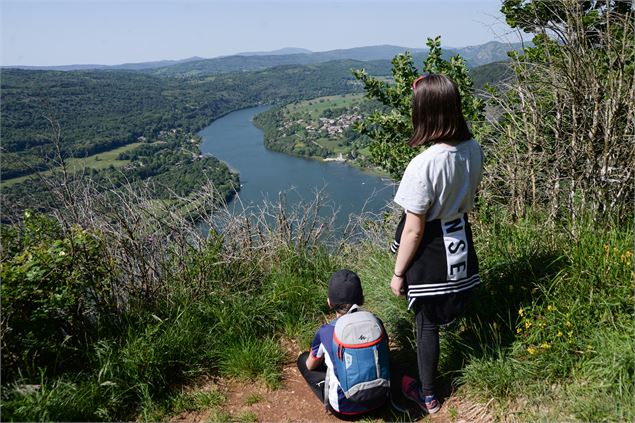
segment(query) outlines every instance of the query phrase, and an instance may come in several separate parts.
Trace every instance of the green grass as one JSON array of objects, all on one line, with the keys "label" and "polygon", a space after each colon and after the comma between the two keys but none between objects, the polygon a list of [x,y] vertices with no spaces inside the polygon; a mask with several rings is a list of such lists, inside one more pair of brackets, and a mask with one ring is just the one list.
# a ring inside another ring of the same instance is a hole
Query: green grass
[{"label": "green grass", "polygon": [[253,393],[248,395],[245,399],[245,405],[253,405],[258,403],[264,400],[264,398],[261,394],[255,393]]},{"label": "green grass", "polygon": [[226,398],[219,390],[212,388],[213,389],[194,390],[190,392],[178,391],[168,397],[165,401],[159,402],[151,400],[147,403],[143,405],[141,411],[139,412],[140,420],[145,421],[165,421],[171,416],[177,415],[184,412],[190,412],[203,411],[220,407],[225,403]]},{"label": "green grass", "polygon": [[[260,380],[272,388],[279,386],[282,364],[286,357],[279,343],[285,338],[304,337],[315,328],[325,309],[326,283],[330,275],[338,266],[339,259],[320,246],[308,248],[276,242],[275,238],[264,245],[249,259],[228,262],[220,257],[217,243],[212,242],[201,250],[191,249],[189,255],[173,257],[190,263],[187,274],[166,272],[163,286],[154,301],[129,304],[129,310],[119,318],[102,324],[111,326],[104,337],[92,344],[86,352],[85,367],[80,373],[69,372],[61,376],[29,374],[2,391],[2,415],[5,420],[37,421],[42,420],[67,421],[127,420],[134,417],[144,420],[162,420],[163,416],[219,402],[217,393],[195,396],[183,394],[179,388],[204,375],[216,375],[247,380]],[[22,384],[40,384],[40,390],[23,393]],[[252,421],[251,417],[243,415],[245,421]]]},{"label": "green grass", "polygon": [[[507,407],[507,401],[517,405],[522,420],[632,421],[635,417],[633,398],[633,374],[635,358],[632,341],[634,337],[632,320],[633,294],[632,227],[600,229],[592,222],[581,221],[551,228],[530,222],[521,222],[517,225],[491,221],[479,225],[478,236],[482,246],[480,253],[485,284],[479,303],[469,318],[478,329],[470,334],[478,346],[471,346],[469,337],[463,334],[451,342],[454,348],[466,348],[460,382],[466,385],[467,391],[479,398],[495,397]],[[483,309],[496,310],[496,313],[482,313]],[[480,313],[480,328],[475,318]]]},{"label": "green grass", "polygon": [[343,95],[326,96],[290,104],[283,109],[286,116],[293,114],[301,115],[303,119],[317,120],[319,117],[326,109],[333,108],[349,107],[364,101],[364,94],[345,94]]},{"label": "green grass", "polygon": [[[633,284],[633,229],[631,225],[604,227],[593,222],[581,221],[549,226],[537,219],[513,223],[503,214],[481,212],[473,226],[483,283],[474,294],[465,316],[441,331],[441,357],[439,370],[442,377],[441,386],[460,387],[460,393],[484,404],[492,398],[491,411],[501,419],[512,414],[521,421],[633,421],[635,414],[633,379],[635,356],[633,341],[635,337],[632,315],[634,307]],[[383,319],[397,348],[393,353],[399,363],[416,368],[413,315],[406,312],[405,300],[391,296],[388,287],[395,261],[385,244],[383,249],[374,244],[360,248],[354,268],[360,275],[365,291],[366,305]]]},{"label": "green grass", "polygon": [[[129,160],[118,160],[117,157],[122,153],[130,151],[143,143],[133,143],[104,152],[82,158],[68,158],[66,161],[69,172],[79,171],[85,168],[98,170],[107,168],[111,166],[116,168],[121,167],[130,162]],[[34,175],[26,175],[10,179],[3,179],[1,183],[3,187],[8,187],[34,177]],[[41,176],[49,176],[52,172],[60,170],[60,166],[49,170],[40,172]]]},{"label": "green grass", "polygon": [[234,422],[235,420],[229,412],[222,410],[213,410],[213,411],[209,416],[206,422],[211,423],[227,423]]},{"label": "green grass", "polygon": [[[254,414],[234,416],[222,412],[223,395],[216,390],[198,392],[182,389],[205,375],[261,381],[273,388],[279,386],[284,353],[283,341],[294,338],[306,349],[317,327],[333,316],[326,307],[326,286],[331,273],[345,266],[357,272],[363,282],[367,307],[384,320],[394,346],[392,362],[411,370],[416,368],[413,315],[406,311],[405,299],[393,297],[388,287],[395,259],[388,251],[388,240],[396,222],[370,224],[378,235],[370,241],[356,241],[331,251],[320,245],[305,247],[279,237],[246,249],[231,250],[231,237],[172,257],[187,264],[185,273],[171,272],[168,266],[156,300],[129,304],[126,312],[105,324],[111,325],[98,340],[90,345],[83,370],[54,375],[52,371],[29,375],[2,387],[2,413],[4,420],[116,421],[134,419],[154,421],[185,411],[212,409],[212,421],[253,421]],[[442,330],[440,372],[444,388],[459,387],[459,393],[485,405],[491,398],[490,412],[502,419],[509,415],[520,421],[634,421],[633,382],[635,355],[633,348],[633,225],[603,226],[590,221],[566,222],[551,226],[538,219],[513,222],[504,214],[485,209],[473,218],[482,282],[463,318]],[[255,394],[245,400],[252,404],[262,400]],[[25,390],[25,385],[40,384],[38,389]],[[222,251],[232,251],[232,256],[222,256]]]},{"label": "green grass", "polygon": [[277,340],[270,338],[260,339],[255,338],[240,340],[219,352],[221,375],[249,380],[259,378],[264,380],[268,387],[275,388],[279,386],[281,374],[280,367],[284,359],[284,351],[281,349]]},{"label": "green grass", "polygon": [[351,151],[351,146],[340,146],[339,144],[344,141],[345,141],[343,137],[338,138],[321,138],[315,141],[319,144],[330,151],[331,151],[336,155],[340,153],[346,154]]},{"label": "green grass", "polygon": [[257,415],[253,412],[248,411],[244,411],[235,416],[235,421],[246,423],[252,422],[256,422],[258,418],[257,419]]}]

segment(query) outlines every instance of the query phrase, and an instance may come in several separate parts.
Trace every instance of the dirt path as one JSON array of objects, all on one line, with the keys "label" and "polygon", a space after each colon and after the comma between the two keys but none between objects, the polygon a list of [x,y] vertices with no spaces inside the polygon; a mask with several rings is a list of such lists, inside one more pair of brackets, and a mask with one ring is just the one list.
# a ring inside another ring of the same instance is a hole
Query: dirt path
[{"label": "dirt path", "polygon": [[[260,382],[249,382],[233,380],[221,380],[214,382],[214,386],[203,386],[199,389],[221,388],[227,400],[220,408],[222,414],[218,415],[219,409],[182,413],[173,418],[172,422],[205,422],[221,420],[271,422],[337,422],[342,421],[327,412],[305,382],[295,365],[295,358],[301,352],[296,347],[288,347],[289,358],[283,369],[282,388],[270,390]],[[485,407],[451,396],[444,401],[441,410],[433,415],[423,414],[415,404],[404,399],[398,392],[394,394],[396,404],[407,409],[407,413],[401,413],[388,409],[369,417],[374,421],[419,421],[439,423],[488,422],[493,421],[492,417],[486,413]]]}]

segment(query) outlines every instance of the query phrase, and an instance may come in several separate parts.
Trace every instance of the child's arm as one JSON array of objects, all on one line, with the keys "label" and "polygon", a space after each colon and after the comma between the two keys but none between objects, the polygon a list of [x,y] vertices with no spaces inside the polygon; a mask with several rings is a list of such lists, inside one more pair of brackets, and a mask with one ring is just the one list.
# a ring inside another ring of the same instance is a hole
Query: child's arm
[{"label": "child's arm", "polygon": [[310,347],[309,354],[306,361],[306,366],[309,370],[313,370],[317,368],[324,360],[324,353],[323,346],[321,340],[321,330],[319,329],[316,333]]},{"label": "child's arm", "polygon": [[397,296],[404,295],[403,291],[405,273],[409,267],[412,259],[416,252],[423,237],[425,226],[425,214],[416,214],[411,212],[407,212],[404,228],[401,237],[400,244],[395,265],[394,272],[391,282],[391,291]]},{"label": "child's arm", "polygon": [[324,360],[324,357],[315,357],[311,354],[309,354],[306,361],[306,366],[309,370],[313,370],[317,368]]}]

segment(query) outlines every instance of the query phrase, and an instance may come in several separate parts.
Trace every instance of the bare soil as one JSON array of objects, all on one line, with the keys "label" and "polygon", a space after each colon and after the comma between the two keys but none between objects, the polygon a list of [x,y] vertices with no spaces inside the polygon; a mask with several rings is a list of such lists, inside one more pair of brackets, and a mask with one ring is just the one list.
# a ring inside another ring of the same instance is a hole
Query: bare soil
[{"label": "bare soil", "polygon": [[[225,379],[215,380],[196,388],[200,390],[211,389],[221,389],[227,400],[219,409],[226,417],[234,421],[281,422],[337,422],[341,420],[326,412],[323,405],[307,385],[295,364],[296,358],[301,352],[297,345],[287,345],[288,357],[282,372],[282,387],[274,390],[268,389],[263,383],[259,382]],[[442,402],[442,409],[436,414],[428,415],[423,412],[413,403],[404,398],[397,389],[393,394],[395,404],[405,411],[401,412],[389,406],[369,416],[361,417],[365,421],[422,421],[440,423],[489,422],[494,421],[485,406],[456,397],[451,393]],[[173,417],[172,422],[207,422],[219,419],[218,409],[185,412]],[[398,378],[392,384],[398,386]]]}]

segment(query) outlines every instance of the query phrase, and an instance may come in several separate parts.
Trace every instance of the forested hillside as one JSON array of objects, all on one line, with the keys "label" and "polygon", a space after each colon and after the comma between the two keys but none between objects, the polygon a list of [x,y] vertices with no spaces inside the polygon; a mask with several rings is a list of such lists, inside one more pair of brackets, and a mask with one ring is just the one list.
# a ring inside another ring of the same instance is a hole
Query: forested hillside
[{"label": "forested hillside", "polygon": [[[207,75],[239,71],[251,71],[284,65],[313,64],[345,60],[363,61],[372,64],[357,66],[362,67],[374,66],[373,62],[378,63],[382,62],[389,69],[389,62],[392,57],[409,49],[402,47],[386,45],[308,53],[268,55],[232,56],[208,59],[195,60],[150,70],[148,72],[158,75],[171,76],[184,76]],[[465,59],[470,67],[477,67],[489,63],[508,60],[507,51],[521,51],[521,43],[507,44],[494,41],[482,45],[455,49],[449,48],[443,50],[442,54],[445,59],[458,54]],[[421,63],[426,57],[426,52],[422,49],[414,49],[410,52]]]},{"label": "forested hillside", "polygon": [[[160,167],[148,166],[147,159],[142,172],[140,162],[135,156],[115,157],[111,163],[99,162],[101,154],[136,143],[146,144],[161,141],[166,133],[177,130],[184,144],[193,148],[189,155],[197,156],[196,146],[189,143],[194,133],[215,119],[231,111],[260,104],[285,102],[324,95],[359,91],[361,87],[355,83],[349,70],[362,62],[342,61],[308,66],[288,66],[259,71],[197,78],[165,78],[128,71],[77,71],[73,72],[5,70],[2,80],[3,101],[1,106],[3,143],[2,194],[11,206],[9,215],[26,207],[42,208],[48,195],[40,179],[25,182],[15,178],[53,169],[62,170],[61,160],[89,157],[81,164],[98,173],[101,181],[116,181],[122,179],[151,180],[165,187],[155,192],[182,191],[182,187],[189,186],[193,189],[199,185],[184,184],[181,180],[160,175],[173,166],[191,164],[192,158],[183,156],[178,150],[180,144],[169,144],[178,149],[171,153],[173,157]],[[222,198],[230,198],[233,190],[227,182],[233,178],[223,164],[205,159],[198,162],[187,179],[193,181],[197,174],[202,184],[204,175],[193,170],[206,162],[209,175],[217,175]],[[373,73],[381,75],[387,67],[383,64],[364,63]],[[59,124],[59,135],[53,132]]]},{"label": "forested hillside", "polygon": [[[150,139],[163,130],[178,128],[194,133],[216,118],[232,110],[264,103],[279,102],[358,90],[350,74],[350,68],[363,65],[357,62],[346,61],[309,66],[291,66],[248,73],[219,75],[214,77],[185,79],[161,78],[128,71],[86,71],[68,72],[4,70],[1,88],[3,92],[2,115],[3,148],[6,155],[3,180],[28,173],[45,167],[45,157],[50,156],[52,151],[46,117],[51,117],[59,122],[63,130],[62,153],[67,156],[83,157],[134,142],[141,136]],[[380,75],[384,67],[371,65],[369,70]]]},{"label": "forested hillside", "polygon": [[366,99],[360,94],[323,97],[291,103],[287,105],[272,108],[256,116],[253,122],[264,131],[265,145],[269,149],[293,155],[310,158],[345,161],[360,167],[370,168],[371,166],[367,158],[370,139],[354,131],[354,124],[382,107],[380,103]]}]

